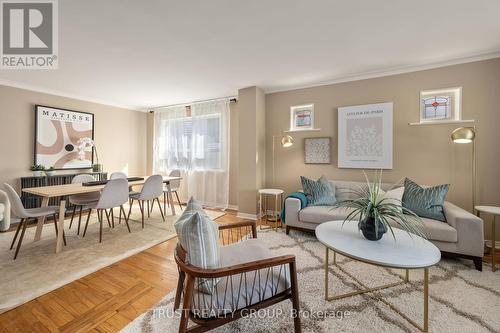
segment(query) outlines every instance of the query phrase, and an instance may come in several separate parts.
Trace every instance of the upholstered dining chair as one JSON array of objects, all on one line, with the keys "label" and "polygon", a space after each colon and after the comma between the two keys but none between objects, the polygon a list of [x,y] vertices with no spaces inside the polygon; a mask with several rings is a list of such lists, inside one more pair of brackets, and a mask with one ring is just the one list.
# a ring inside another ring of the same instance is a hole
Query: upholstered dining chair
[{"label": "upholstered dining chair", "polygon": [[[121,220],[122,212],[129,232],[131,232],[127,217],[123,208],[123,204],[127,203],[129,199],[128,182],[124,179],[114,179],[108,181],[101,193],[99,200],[96,202],[88,204],[89,210],[83,234],[83,237],[85,237],[92,210],[96,209],[99,223],[99,242],[102,243],[102,231],[104,216],[105,213],[109,228],[114,227],[114,217],[113,208],[119,207],[120,211],[120,215],[119,219]],[[107,210],[110,210],[109,214]]]},{"label": "upholstered dining chair", "polygon": [[[82,217],[82,211],[89,209],[88,204],[96,203],[100,197],[100,192],[92,192],[88,193],[72,195],[69,198],[69,202],[73,205],[73,209],[70,222],[69,229],[71,229],[75,215],[77,209],[79,209],[79,215],[77,231],[77,235],[79,236]],[[72,184],[75,184],[88,182],[95,181],[95,179],[92,175],[86,174],[82,174],[80,175],[76,175],[72,180]]]},{"label": "upholstered dining chair", "polygon": [[112,172],[110,176],[110,180],[119,179],[127,179],[127,175],[123,172]]},{"label": "upholstered dining chair", "polygon": [[[172,180],[174,181],[170,181],[170,188],[172,193],[175,193],[179,206],[182,212],[182,206],[181,202],[179,198],[178,191],[180,187],[180,180]],[[168,205],[169,206],[174,203],[170,203],[168,194],[168,188],[165,186],[163,190],[164,208],[165,213],[167,210],[167,203]],[[178,170],[172,170],[169,174],[170,177],[180,177],[182,171]]]},{"label": "upholstered dining chair", "polygon": [[[142,224],[142,228],[144,228],[145,209],[147,211],[149,217],[150,212],[149,205],[149,201],[152,201],[152,206],[154,206],[155,201],[157,202],[163,221],[165,221],[164,213],[160,203],[159,198],[163,192],[163,177],[160,175],[154,175],[147,178],[142,188],[141,192],[136,194],[130,195],[131,201],[127,218],[130,217],[131,212],[134,201],[138,201],[139,207],[141,211]],[[147,208],[145,203],[148,203]]]},{"label": "upholstered dining chair", "polygon": [[[17,257],[24,237],[27,224],[29,219],[37,219],[41,217],[52,217],[57,237],[58,232],[57,219],[57,214],[59,210],[59,206],[49,206],[37,208],[25,209],[18,194],[9,184],[5,183],[4,185],[6,190],[7,195],[11,205],[11,209],[14,215],[21,219],[16,230],[10,249],[12,250],[21,230],[21,234],[18,241],[14,257],[14,261]],[[63,233],[64,245],[66,245],[66,240],[64,234],[64,230],[62,230]]]},{"label": "upholstered dining chair", "polygon": [[[187,253],[178,242],[174,255],[178,268],[179,276],[174,304],[174,310],[178,310],[182,302],[181,318],[179,328],[179,333],[190,332],[205,332],[240,318],[254,310],[265,308],[290,298],[294,311],[297,315],[293,317],[295,333],[301,333],[301,324],[299,314],[299,299],[295,255],[276,256],[258,239],[255,220],[242,222],[219,225],[220,254],[221,268],[204,269],[191,265],[186,261]],[[214,286],[212,293],[208,293],[199,287],[202,284]],[[189,319],[196,324],[188,328]]]}]

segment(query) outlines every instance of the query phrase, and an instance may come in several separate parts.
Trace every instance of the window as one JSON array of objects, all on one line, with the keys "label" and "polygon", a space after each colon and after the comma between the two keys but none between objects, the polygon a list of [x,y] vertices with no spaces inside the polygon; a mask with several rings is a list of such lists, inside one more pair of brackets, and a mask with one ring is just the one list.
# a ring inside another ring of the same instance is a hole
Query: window
[{"label": "window", "polygon": [[158,142],[160,152],[165,152],[160,158],[160,162],[166,162],[170,169],[191,170],[215,170],[223,168],[221,154],[222,150],[221,133],[221,117],[217,114],[162,120],[162,126],[165,130],[165,135],[159,138]]},{"label": "window", "polygon": [[420,96],[420,123],[430,122],[451,121],[456,121],[461,120],[461,88],[451,88],[447,89],[421,91]]}]

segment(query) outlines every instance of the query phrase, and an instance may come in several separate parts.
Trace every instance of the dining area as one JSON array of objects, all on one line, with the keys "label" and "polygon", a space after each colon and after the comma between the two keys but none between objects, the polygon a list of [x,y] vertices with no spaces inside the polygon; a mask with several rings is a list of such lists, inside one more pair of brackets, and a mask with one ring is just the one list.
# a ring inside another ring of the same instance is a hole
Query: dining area
[{"label": "dining area", "polygon": [[[103,226],[109,229],[126,228],[129,233],[133,233],[129,223],[133,209],[138,210],[138,217],[141,227],[138,231],[134,228],[133,232],[139,232],[147,226],[147,222],[154,213],[161,215],[161,221],[166,222],[167,208],[172,216],[176,216],[176,204],[182,211],[182,205],[179,198],[178,192],[181,180],[180,171],[174,169],[168,176],[156,175],[141,177],[129,177],[123,172],[113,172],[107,180],[97,180],[90,174],[76,174],[68,184],[23,188],[22,192],[41,198],[41,206],[34,208],[25,208],[21,198],[10,184],[3,184],[11,205],[12,213],[20,219],[10,245],[10,250],[14,250],[13,260],[17,259],[23,243],[27,229],[30,222],[36,222],[33,243],[41,241],[43,230],[51,227],[55,231],[54,250],[56,254],[62,252],[67,243],[66,233],[74,232],[82,238],[86,237],[92,214],[97,216],[98,240],[100,244],[103,240]],[[58,198],[59,205],[49,205],[49,201],[53,201]],[[174,203],[174,194],[177,200]]]}]

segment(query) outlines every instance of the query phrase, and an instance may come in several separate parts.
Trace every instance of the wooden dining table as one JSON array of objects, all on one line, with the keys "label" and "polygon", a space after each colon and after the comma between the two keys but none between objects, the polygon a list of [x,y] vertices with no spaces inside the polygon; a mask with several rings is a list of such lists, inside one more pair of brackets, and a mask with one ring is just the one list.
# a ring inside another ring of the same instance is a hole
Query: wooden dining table
[{"label": "wooden dining table", "polygon": [[[69,184],[48,186],[28,188],[21,189],[24,192],[42,197],[41,207],[47,207],[50,198],[56,198],[79,194],[81,194],[101,191],[106,186],[104,185],[83,186],[81,183]],[[166,185],[168,194],[168,198],[171,204],[171,211],[173,215],[176,215],[170,183],[172,181],[183,179],[179,177],[163,176],[163,181]],[[59,204],[59,211],[58,230],[64,230],[65,213],[66,205],[66,200],[62,199]],[[45,222],[45,216],[38,219],[34,240],[35,243],[41,239],[42,230]],[[59,232],[57,235],[56,246],[55,252],[58,253],[62,251],[63,245],[63,232]],[[143,180],[129,181],[129,186],[140,186],[144,184],[148,177],[146,175]]]}]

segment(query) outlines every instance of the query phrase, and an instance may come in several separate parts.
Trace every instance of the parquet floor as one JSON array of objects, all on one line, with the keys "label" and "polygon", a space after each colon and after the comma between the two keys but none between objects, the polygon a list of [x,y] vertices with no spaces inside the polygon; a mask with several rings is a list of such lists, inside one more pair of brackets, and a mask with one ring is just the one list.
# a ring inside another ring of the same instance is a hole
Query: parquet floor
[{"label": "parquet floor", "polygon": [[[176,288],[177,278],[177,270],[173,255],[177,240],[174,238],[82,278],[0,315],[0,332],[115,332],[119,330],[159,301],[168,293]],[[220,223],[229,223],[243,221],[231,211],[216,221]]]}]

